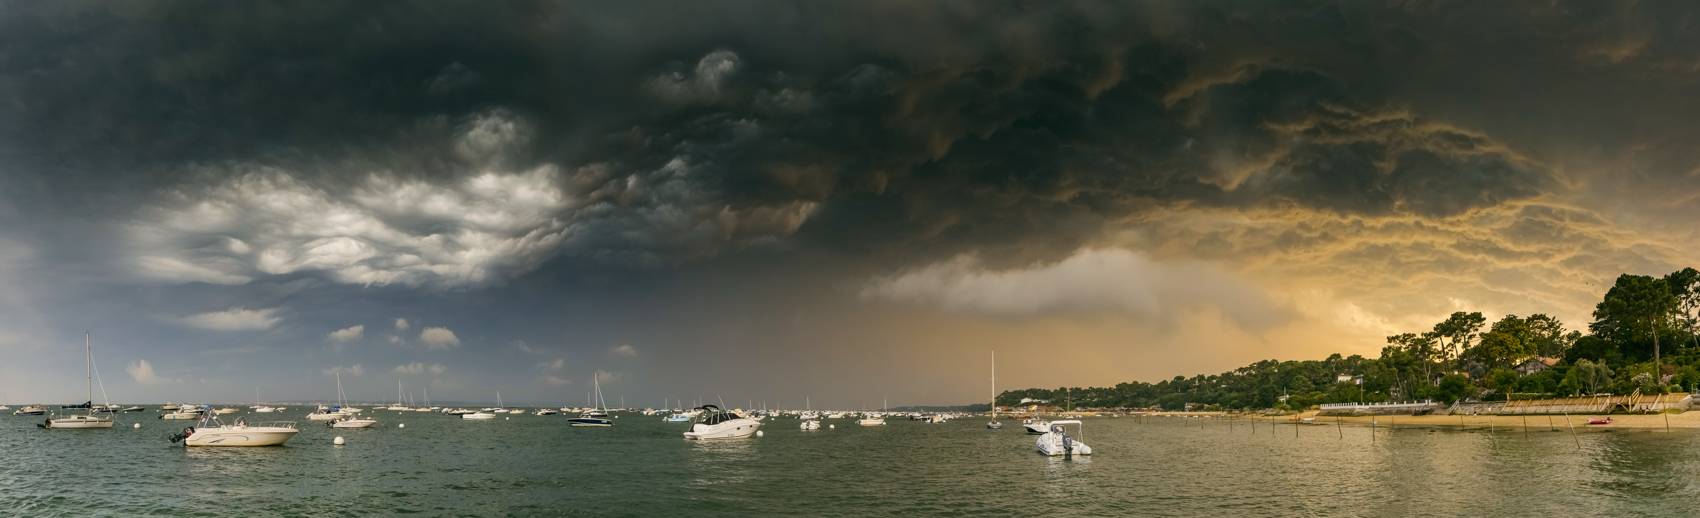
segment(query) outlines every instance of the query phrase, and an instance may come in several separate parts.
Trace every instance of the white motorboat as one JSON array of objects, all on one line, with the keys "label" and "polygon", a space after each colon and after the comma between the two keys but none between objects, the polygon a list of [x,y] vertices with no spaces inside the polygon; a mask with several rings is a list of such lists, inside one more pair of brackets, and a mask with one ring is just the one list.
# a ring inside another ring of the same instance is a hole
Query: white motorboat
[{"label": "white motorboat", "polygon": [[207,414],[200,422],[198,427],[186,427],[181,434],[174,435],[170,438],[173,443],[181,441],[188,447],[257,447],[282,445],[296,435],[299,431],[292,422],[272,422],[251,426],[239,419],[232,425],[223,425],[214,414]]},{"label": "white motorboat", "polygon": [[239,409],[235,408],[228,407],[224,408],[220,408],[213,411],[214,415],[228,415],[238,413]]},{"label": "white motorboat", "polygon": [[336,428],[371,428],[379,423],[376,419],[353,416],[343,418],[331,422],[329,427]]},{"label": "white motorboat", "polygon": [[85,332],[85,369],[88,400],[80,405],[69,405],[61,408],[86,409],[87,413],[83,415],[64,415],[50,418],[38,426],[45,429],[108,429],[113,427],[113,419],[108,416],[95,416],[95,406],[92,402],[93,376],[92,351],[89,340],[89,335]]},{"label": "white motorboat", "polygon": [[38,424],[39,427],[50,429],[108,429],[113,427],[113,420],[109,417],[105,417],[89,415],[69,415],[50,419],[42,424]]},{"label": "white motorboat", "polygon": [[1077,435],[1083,435],[1082,421],[1076,420],[1060,420],[1049,422],[1049,431],[1039,436],[1036,442],[1037,451],[1042,454],[1052,456],[1092,455],[1092,449],[1076,436],[1071,436],[1066,433],[1065,425],[1077,425]]},{"label": "white motorboat", "polygon": [[26,405],[13,412],[13,415],[43,415],[48,411],[45,407],[38,405]]},{"label": "white motorboat", "polygon": [[253,408],[253,412],[258,413],[273,413],[277,411],[277,409],[273,407],[267,406],[259,406]]},{"label": "white motorboat", "polygon": [[167,421],[194,421],[194,419],[201,419],[202,409],[198,404],[186,404],[166,413],[160,414],[160,419],[167,419]]},{"label": "white motorboat", "polygon": [[818,420],[810,419],[808,420],[803,420],[800,425],[800,429],[804,431],[812,431],[820,429],[820,423]]},{"label": "white motorboat", "polygon": [[1041,435],[1049,432],[1049,422],[1035,418],[1031,418],[1023,421],[1023,425],[1028,435]]},{"label": "white motorboat", "polygon": [[321,405],[318,409],[306,415],[306,418],[311,421],[332,421],[350,416],[350,414],[345,413],[336,408],[331,408]]},{"label": "white motorboat", "polygon": [[545,409],[540,409],[535,412],[535,415],[539,416],[552,415],[558,415],[559,413],[556,409],[543,408]]},{"label": "white motorboat", "polygon": [[478,412],[467,413],[459,415],[461,418],[467,420],[492,420],[497,416],[493,413],[480,411]]},{"label": "white motorboat", "polygon": [[697,421],[693,425],[691,430],[683,433],[683,438],[691,440],[704,440],[745,438],[754,435],[762,425],[759,421],[743,417],[730,411],[725,411],[714,405],[703,405]]},{"label": "white motorboat", "polygon": [[883,416],[875,414],[869,414],[857,420],[857,425],[867,427],[878,426],[884,426],[887,424]]}]

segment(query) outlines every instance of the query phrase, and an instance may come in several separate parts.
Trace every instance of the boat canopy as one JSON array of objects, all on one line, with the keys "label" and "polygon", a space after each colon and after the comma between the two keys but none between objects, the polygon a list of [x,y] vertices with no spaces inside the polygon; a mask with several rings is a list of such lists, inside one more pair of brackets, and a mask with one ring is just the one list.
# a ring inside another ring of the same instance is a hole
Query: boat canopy
[{"label": "boat canopy", "polygon": [[92,400],[79,405],[63,405],[59,408],[64,409],[87,409],[92,408]]},{"label": "boat canopy", "polygon": [[734,413],[720,409],[717,405],[708,404],[695,409],[702,411],[699,421],[704,424],[711,425],[742,418]]}]

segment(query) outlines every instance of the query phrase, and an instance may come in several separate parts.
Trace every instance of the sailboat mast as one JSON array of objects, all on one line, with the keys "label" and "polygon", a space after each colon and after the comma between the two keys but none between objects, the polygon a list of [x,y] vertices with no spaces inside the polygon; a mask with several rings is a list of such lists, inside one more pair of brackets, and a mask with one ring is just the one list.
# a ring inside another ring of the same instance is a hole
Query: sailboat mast
[{"label": "sailboat mast", "polygon": [[92,350],[90,344],[89,332],[85,331],[85,365],[88,402],[88,415],[93,416],[92,401]]},{"label": "sailboat mast", "polygon": [[995,378],[996,374],[995,361],[995,350],[991,350],[991,383],[993,395],[991,402],[991,414],[993,419],[996,420],[996,399],[997,395]]}]

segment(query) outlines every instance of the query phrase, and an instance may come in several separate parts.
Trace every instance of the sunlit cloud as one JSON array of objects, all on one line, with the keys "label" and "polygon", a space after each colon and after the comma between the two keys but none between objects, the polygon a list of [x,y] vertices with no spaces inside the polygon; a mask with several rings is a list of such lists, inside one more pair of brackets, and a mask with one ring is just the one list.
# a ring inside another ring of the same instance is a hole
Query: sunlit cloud
[{"label": "sunlit cloud", "polygon": [[261,330],[271,329],[282,319],[277,316],[280,308],[251,309],[240,307],[234,307],[226,310],[209,312],[183,317],[180,321],[186,325],[203,329],[225,331]]},{"label": "sunlit cloud", "polygon": [[457,347],[462,343],[453,331],[445,327],[426,327],[421,332],[419,336],[420,341],[427,349],[438,350],[442,350]]},{"label": "sunlit cloud", "polygon": [[348,343],[358,341],[363,337],[364,329],[364,325],[354,325],[333,331],[328,335],[328,339],[334,342],[341,343]]}]

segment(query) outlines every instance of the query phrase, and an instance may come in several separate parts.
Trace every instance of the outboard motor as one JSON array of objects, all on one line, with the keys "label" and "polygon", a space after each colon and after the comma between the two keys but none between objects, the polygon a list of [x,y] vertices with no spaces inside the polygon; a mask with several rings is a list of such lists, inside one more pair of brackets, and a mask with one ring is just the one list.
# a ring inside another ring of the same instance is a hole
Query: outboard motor
[{"label": "outboard motor", "polygon": [[172,435],[168,437],[169,441],[175,444],[191,436],[195,431],[194,427],[185,427],[181,433]]},{"label": "outboard motor", "polygon": [[1074,439],[1066,434],[1062,425],[1052,425],[1051,432],[1060,435],[1064,449],[1065,456],[1072,456]]}]

